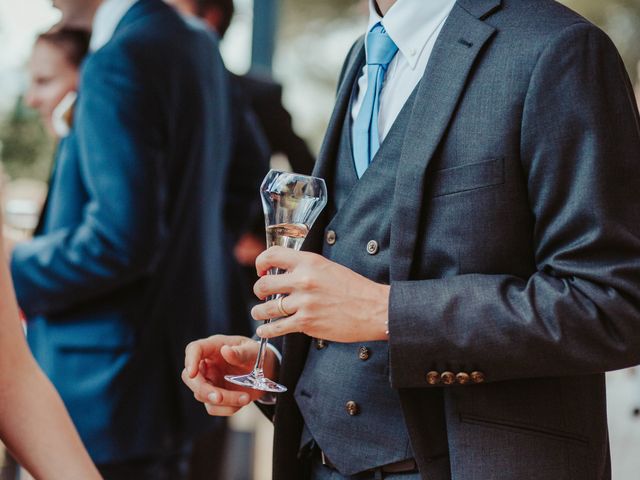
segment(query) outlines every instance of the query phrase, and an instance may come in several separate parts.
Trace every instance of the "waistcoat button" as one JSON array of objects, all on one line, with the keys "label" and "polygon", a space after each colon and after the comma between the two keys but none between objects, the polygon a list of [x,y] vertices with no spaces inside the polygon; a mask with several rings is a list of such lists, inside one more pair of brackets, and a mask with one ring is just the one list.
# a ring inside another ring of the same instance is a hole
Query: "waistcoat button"
[{"label": "waistcoat button", "polygon": [[365,361],[369,359],[370,355],[370,350],[366,347],[362,346],[359,348],[358,357],[359,359],[363,361]]},{"label": "waistcoat button", "polygon": [[479,384],[484,382],[485,380],[485,376],[483,372],[477,371],[475,371],[471,373],[471,379],[474,383]]},{"label": "waistcoat button", "polygon": [[327,347],[327,343],[324,341],[326,340],[318,339],[316,341],[316,349],[321,350]]},{"label": "waistcoat button", "polygon": [[337,237],[336,232],[333,230],[328,230],[326,234],[326,240],[327,244],[332,245],[333,245],[336,243]]},{"label": "waistcoat button", "polygon": [[455,376],[452,372],[446,371],[442,373],[441,378],[443,384],[448,385],[452,385],[455,381]]},{"label": "waistcoat button", "polygon": [[359,407],[357,403],[353,401],[348,401],[346,404],[346,408],[347,412],[350,416],[354,416],[358,415],[360,411]]},{"label": "waistcoat button", "polygon": [[461,372],[456,375],[456,379],[459,384],[463,385],[467,384],[470,380],[470,376],[469,374],[464,372]]},{"label": "waistcoat button", "polygon": [[379,249],[378,242],[374,240],[372,240],[368,242],[366,249],[367,249],[367,253],[371,255],[375,255],[378,251]]},{"label": "waistcoat button", "polygon": [[426,380],[429,385],[436,385],[441,382],[440,381],[440,374],[436,371],[429,371],[426,376]]}]

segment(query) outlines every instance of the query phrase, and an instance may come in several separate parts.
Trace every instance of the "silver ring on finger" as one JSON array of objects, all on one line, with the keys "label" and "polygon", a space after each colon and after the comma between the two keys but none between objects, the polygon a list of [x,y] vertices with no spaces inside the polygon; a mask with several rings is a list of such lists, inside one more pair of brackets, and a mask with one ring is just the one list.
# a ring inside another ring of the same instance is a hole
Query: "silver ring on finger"
[{"label": "silver ring on finger", "polygon": [[283,299],[286,297],[282,296],[278,298],[277,306],[280,313],[281,313],[282,317],[287,317],[293,315],[285,309],[283,305]]}]

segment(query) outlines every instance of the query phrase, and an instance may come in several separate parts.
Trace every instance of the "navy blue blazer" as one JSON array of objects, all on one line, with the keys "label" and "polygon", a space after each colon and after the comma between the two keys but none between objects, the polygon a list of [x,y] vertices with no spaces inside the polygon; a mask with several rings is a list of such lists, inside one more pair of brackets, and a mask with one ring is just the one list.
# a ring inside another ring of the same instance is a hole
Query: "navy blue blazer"
[{"label": "navy blue blazer", "polygon": [[36,357],[59,391],[95,462],[117,462],[130,457],[162,453],[210,426],[213,421],[198,407],[180,379],[185,345],[194,338],[235,331],[230,312],[238,311],[227,275],[231,263],[230,244],[224,221],[231,185],[235,186],[232,207],[239,218],[250,217],[251,197],[256,195],[261,173],[229,159],[231,127],[227,75],[219,55],[215,37],[185,21],[160,0],[139,0],[122,19],[111,41],[88,58],[82,70],[80,90],[72,133],[61,143],[42,229],[34,240],[15,248],[11,267],[19,302],[29,319],[28,340]]}]

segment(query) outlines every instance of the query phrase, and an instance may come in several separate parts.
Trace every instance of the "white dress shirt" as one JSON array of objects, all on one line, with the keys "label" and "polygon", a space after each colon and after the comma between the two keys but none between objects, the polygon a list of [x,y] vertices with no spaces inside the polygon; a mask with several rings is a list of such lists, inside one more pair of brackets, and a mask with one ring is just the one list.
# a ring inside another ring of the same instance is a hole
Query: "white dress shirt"
[{"label": "white dress shirt", "polygon": [[[397,0],[383,18],[378,14],[373,0],[369,0],[370,15],[367,33],[380,21],[387,33],[398,47],[398,52],[388,67],[381,93],[378,123],[380,143],[385,138],[407,100],[423,76],[437,38],[456,1],[457,0]],[[361,108],[367,88],[367,67],[365,66],[362,74],[358,81],[358,96],[352,107],[352,119],[355,120]]]},{"label": "white dress shirt", "polygon": [[90,44],[90,51],[94,52],[101,48],[110,41],[119,23],[125,15],[137,0],[105,0],[100,6],[97,11],[93,22],[91,39]]}]

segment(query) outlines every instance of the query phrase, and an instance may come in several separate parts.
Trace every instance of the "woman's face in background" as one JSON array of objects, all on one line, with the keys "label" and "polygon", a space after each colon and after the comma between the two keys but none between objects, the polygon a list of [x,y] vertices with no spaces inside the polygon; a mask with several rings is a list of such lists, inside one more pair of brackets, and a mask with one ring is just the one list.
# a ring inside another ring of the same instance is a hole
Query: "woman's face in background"
[{"label": "woman's face in background", "polygon": [[30,85],[26,95],[26,102],[28,106],[37,110],[48,131],[55,136],[55,132],[52,123],[52,114],[55,108],[68,93],[77,89],[78,79],[78,70],[68,59],[62,49],[46,41],[40,40],[35,44],[28,67],[30,78]]}]

